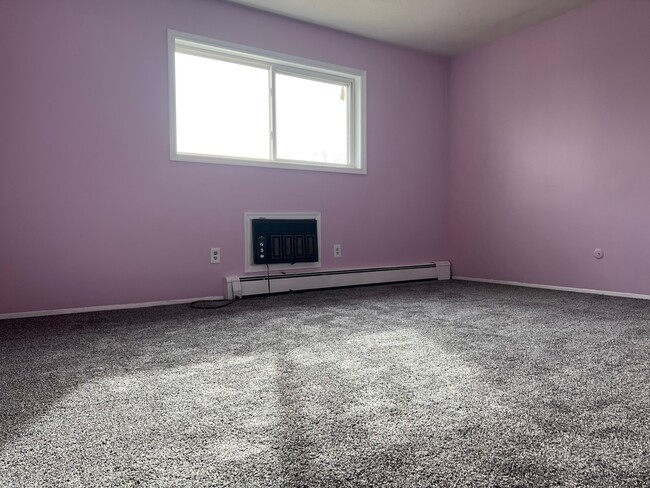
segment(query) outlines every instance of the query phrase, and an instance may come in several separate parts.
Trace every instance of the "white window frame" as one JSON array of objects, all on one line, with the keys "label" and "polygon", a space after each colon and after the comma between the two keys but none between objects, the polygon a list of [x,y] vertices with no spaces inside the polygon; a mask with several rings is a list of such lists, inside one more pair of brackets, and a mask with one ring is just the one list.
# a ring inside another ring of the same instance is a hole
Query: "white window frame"
[{"label": "white window frame", "polygon": [[[172,30],[168,30],[170,159],[176,161],[210,163],[289,169],[366,174],[366,71],[359,70],[255,48]],[[176,143],[175,56],[178,47],[188,53],[192,52],[219,59],[268,68],[270,73],[270,137],[271,159],[260,159],[205,155],[178,152]],[[349,86],[348,95],[351,99],[348,112],[348,165],[339,164],[278,159],[275,155],[275,88],[273,83],[276,73],[286,74],[326,82],[330,82]]]}]

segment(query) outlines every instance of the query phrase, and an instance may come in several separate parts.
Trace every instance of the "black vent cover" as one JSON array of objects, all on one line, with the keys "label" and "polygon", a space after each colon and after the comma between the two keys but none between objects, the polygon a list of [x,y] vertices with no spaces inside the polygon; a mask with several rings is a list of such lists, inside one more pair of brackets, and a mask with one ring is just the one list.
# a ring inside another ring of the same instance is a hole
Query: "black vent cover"
[{"label": "black vent cover", "polygon": [[319,251],[318,253],[317,223],[316,219],[261,219],[252,219],[252,234],[255,264],[294,263],[318,261]]}]

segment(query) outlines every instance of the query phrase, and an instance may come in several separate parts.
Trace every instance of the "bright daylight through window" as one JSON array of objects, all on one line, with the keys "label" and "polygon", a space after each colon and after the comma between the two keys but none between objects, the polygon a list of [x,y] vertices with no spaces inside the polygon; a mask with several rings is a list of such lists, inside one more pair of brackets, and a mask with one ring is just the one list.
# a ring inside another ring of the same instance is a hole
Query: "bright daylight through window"
[{"label": "bright daylight through window", "polygon": [[171,157],[176,160],[361,173],[365,173],[365,72],[169,31],[170,47]]}]

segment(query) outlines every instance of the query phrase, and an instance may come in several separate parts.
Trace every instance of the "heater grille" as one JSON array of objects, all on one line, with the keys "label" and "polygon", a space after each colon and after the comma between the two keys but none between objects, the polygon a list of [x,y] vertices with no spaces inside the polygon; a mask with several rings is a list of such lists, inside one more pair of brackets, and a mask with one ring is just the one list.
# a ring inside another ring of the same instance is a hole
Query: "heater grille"
[{"label": "heater grille", "polygon": [[302,290],[308,290],[366,285],[384,283],[425,280],[450,280],[450,264],[447,260],[430,263],[410,265],[406,266],[328,271],[251,276],[230,276],[225,278],[226,284],[226,295],[229,300],[239,297],[272,293],[279,293]]},{"label": "heater grille", "polygon": [[252,234],[255,264],[265,264],[311,262],[318,262],[318,254],[317,223],[316,219],[270,219],[261,218],[252,220]]}]

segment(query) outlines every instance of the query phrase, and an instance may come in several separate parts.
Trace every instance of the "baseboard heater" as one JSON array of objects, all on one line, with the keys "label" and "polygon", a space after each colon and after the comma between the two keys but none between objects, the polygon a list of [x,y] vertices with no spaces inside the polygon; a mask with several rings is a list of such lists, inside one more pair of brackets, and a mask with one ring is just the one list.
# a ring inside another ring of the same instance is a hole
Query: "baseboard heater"
[{"label": "baseboard heater", "polygon": [[450,263],[445,260],[431,263],[407,266],[341,270],[333,271],[278,274],[259,276],[234,276],[226,277],[226,298],[230,300],[246,296],[257,295],[272,293],[281,293],[293,291],[307,290],[397,282],[424,280],[450,280]]}]

